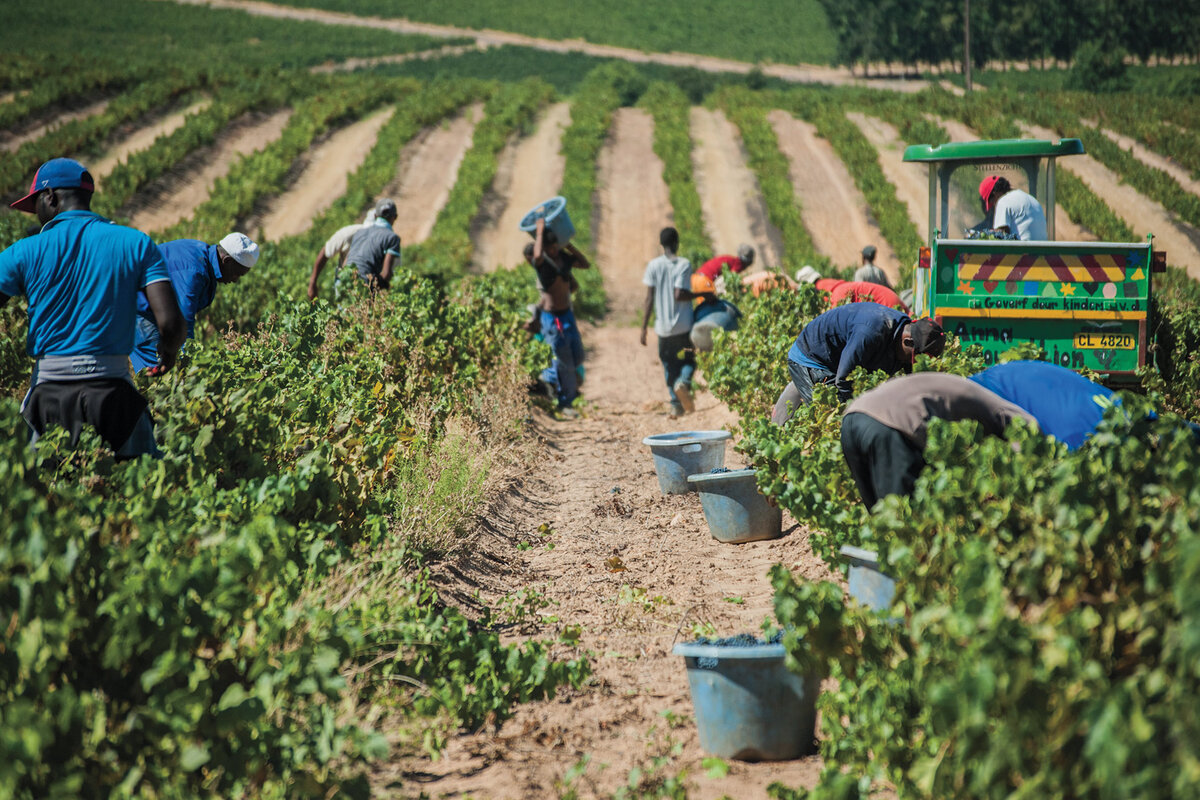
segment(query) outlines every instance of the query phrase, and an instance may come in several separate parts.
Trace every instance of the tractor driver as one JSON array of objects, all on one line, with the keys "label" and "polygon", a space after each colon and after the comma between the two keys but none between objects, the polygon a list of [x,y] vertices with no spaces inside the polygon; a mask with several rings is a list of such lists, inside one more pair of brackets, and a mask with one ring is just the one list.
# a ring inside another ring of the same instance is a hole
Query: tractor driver
[{"label": "tractor driver", "polygon": [[1043,241],[1048,239],[1045,213],[1040,203],[1031,195],[1019,189],[1012,187],[1008,180],[1000,176],[992,175],[981,180],[979,192],[984,212],[993,216],[992,228],[1003,233],[1015,234],[1019,240],[1034,240]]}]

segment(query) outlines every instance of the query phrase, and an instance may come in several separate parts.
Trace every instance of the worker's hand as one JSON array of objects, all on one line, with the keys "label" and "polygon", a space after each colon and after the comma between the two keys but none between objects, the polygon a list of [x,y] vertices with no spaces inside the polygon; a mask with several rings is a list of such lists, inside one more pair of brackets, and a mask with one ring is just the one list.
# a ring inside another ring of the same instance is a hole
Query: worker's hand
[{"label": "worker's hand", "polygon": [[640,342],[642,346],[646,346],[647,342],[647,332],[646,328],[642,328],[640,335]]},{"label": "worker's hand", "polygon": [[176,363],[178,355],[174,352],[160,352],[159,357],[159,362],[154,366],[147,369],[147,374],[152,377],[160,377],[172,369]]},{"label": "worker's hand", "polygon": [[318,295],[318,286],[316,281],[310,281],[307,291],[307,295],[310,300],[315,300]]}]

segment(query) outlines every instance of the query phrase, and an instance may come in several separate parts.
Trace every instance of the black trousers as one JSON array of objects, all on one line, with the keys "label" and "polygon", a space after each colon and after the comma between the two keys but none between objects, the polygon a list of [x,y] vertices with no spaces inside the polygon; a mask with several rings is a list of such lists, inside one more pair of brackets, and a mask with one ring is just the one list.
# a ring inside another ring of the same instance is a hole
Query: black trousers
[{"label": "black trousers", "polygon": [[841,428],[841,440],[844,457],[867,508],[871,509],[880,498],[891,494],[906,495],[910,494],[921,471],[925,465],[922,450],[900,433],[866,414],[855,412],[844,415]]},{"label": "black trousers", "polygon": [[147,402],[129,381],[121,379],[93,379],[67,382],[43,382],[32,389],[23,416],[40,437],[47,427],[56,426],[66,428],[70,433],[70,445],[76,447],[84,424],[94,428],[113,450],[118,450],[130,437],[136,424],[147,408]]}]

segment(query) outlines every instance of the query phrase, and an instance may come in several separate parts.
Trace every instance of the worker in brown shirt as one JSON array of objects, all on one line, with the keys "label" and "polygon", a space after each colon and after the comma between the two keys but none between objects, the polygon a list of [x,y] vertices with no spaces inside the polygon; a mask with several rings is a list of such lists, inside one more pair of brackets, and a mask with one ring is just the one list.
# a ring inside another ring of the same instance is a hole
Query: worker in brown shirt
[{"label": "worker in brown shirt", "polygon": [[968,379],[947,373],[925,372],[894,378],[857,397],[846,409],[841,428],[843,453],[866,507],[872,508],[879,499],[890,494],[909,495],[925,462],[923,455],[929,421],[935,417],[949,421],[976,420],[989,435],[1002,437],[1010,423],[1018,417],[1037,430],[1036,419],[1028,412]]}]

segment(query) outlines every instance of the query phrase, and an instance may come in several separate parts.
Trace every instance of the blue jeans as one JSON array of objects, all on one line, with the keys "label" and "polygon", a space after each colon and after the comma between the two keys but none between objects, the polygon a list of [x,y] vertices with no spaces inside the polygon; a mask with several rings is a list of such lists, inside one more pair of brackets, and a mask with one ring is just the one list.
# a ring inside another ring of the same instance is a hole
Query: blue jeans
[{"label": "blue jeans", "polygon": [[563,408],[569,407],[578,395],[578,380],[577,367],[582,364],[584,357],[583,346],[578,327],[572,311],[553,313],[543,310],[541,314],[541,331],[544,341],[553,349],[555,356],[553,365],[542,372],[541,378],[557,388],[558,407]]},{"label": "blue jeans", "polygon": [[[674,387],[677,382],[682,381],[690,387],[695,367],[694,353],[691,349],[690,331],[675,335],[658,338],[658,353],[663,366],[670,401],[673,407],[680,405]],[[682,358],[679,354],[683,351]]]}]

